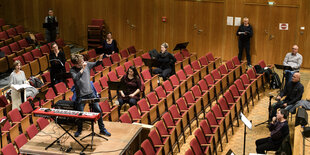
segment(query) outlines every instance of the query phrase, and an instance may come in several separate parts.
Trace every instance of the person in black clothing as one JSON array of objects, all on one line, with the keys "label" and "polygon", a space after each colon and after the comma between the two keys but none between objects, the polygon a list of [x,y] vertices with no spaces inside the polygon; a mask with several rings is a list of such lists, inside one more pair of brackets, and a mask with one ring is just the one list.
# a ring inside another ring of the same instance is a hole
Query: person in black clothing
[{"label": "person in black clothing", "polygon": [[[304,91],[304,87],[300,82],[300,73],[296,72],[295,74],[294,72],[292,79],[284,89],[284,90],[280,92],[280,95],[275,99],[280,100],[272,105],[272,109],[269,115],[269,121],[271,121],[271,118],[274,117],[278,108],[284,108],[288,111],[292,108],[293,108],[297,101],[301,100]],[[284,96],[286,96],[287,97],[283,100],[280,99]]]},{"label": "person in black clothing", "polygon": [[136,68],[134,66],[130,66],[127,71],[126,75],[122,77],[121,82],[126,85],[126,89],[124,90],[120,90],[119,93],[118,102],[119,100],[119,108],[118,106],[119,114],[121,109],[121,108],[124,103],[129,103],[130,107],[136,105],[138,100],[140,99],[141,83],[141,81],[138,73]]},{"label": "person in black clothing", "polygon": [[119,52],[119,48],[118,50],[116,39],[115,41],[112,37],[112,33],[110,32],[108,32],[106,36],[106,38],[103,42],[103,49],[104,57],[110,57],[112,54],[117,53]]},{"label": "person in black clothing", "polygon": [[[53,26],[51,27],[46,29],[45,32],[46,41],[49,42],[53,42],[55,41],[57,36],[59,33],[58,26]],[[49,9],[48,13],[49,15],[45,17],[45,23],[57,23],[58,21],[57,22],[57,18],[58,17],[54,16],[54,13],[52,9]]]},{"label": "person in black clothing", "polygon": [[256,140],[256,152],[260,154],[265,154],[265,151],[274,151],[278,150],[286,136],[289,135],[289,128],[288,123],[286,119],[288,115],[288,111],[284,109],[282,109],[277,113],[276,117],[273,117],[272,121],[269,125],[268,127],[271,133],[270,132],[270,137],[260,139]]},{"label": "person in black clothing", "polygon": [[246,52],[247,64],[251,67],[250,47],[250,39],[253,35],[253,32],[252,27],[249,23],[249,19],[246,17],[244,18],[243,19],[243,24],[239,26],[239,27],[237,31],[237,36],[239,36],[238,44],[239,50],[238,58],[240,62],[242,59],[243,50],[245,47]]},{"label": "person in black clothing", "polygon": [[158,62],[158,68],[155,68],[153,71],[153,73],[157,74],[165,80],[171,76],[171,75],[175,73],[175,66],[174,66],[176,61],[175,57],[170,53],[167,51],[168,45],[167,43],[163,43],[161,46],[161,52],[157,55],[156,59]]},{"label": "person in black clothing", "polygon": [[64,52],[58,49],[58,47],[56,43],[52,43],[52,51],[54,52],[51,52],[49,57],[51,66],[50,69],[50,73],[51,81],[52,85],[56,84],[60,82],[65,82],[65,72],[66,74],[65,63],[66,61]]}]

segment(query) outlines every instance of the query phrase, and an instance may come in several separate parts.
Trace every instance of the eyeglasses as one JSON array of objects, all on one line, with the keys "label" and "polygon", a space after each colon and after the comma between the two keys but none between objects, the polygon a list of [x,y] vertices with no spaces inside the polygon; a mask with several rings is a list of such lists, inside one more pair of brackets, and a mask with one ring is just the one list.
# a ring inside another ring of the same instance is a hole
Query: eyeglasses
[{"label": "eyeglasses", "polygon": [[298,50],[298,48],[291,48],[294,50]]}]

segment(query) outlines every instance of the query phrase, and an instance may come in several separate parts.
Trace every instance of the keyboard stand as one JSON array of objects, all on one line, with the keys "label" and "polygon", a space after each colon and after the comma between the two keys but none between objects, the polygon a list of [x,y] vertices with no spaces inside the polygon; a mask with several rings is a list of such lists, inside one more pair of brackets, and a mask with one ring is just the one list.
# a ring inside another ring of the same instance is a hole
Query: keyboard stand
[{"label": "keyboard stand", "polygon": [[96,136],[106,140],[107,142],[108,140],[108,139],[94,132],[94,121],[91,121],[91,126],[92,132],[89,134],[80,139],[81,141],[86,138],[90,136],[92,137],[91,142],[91,150],[93,146],[93,140],[94,136]]},{"label": "keyboard stand", "polygon": [[[59,139],[63,137],[63,136],[67,134],[75,140],[73,141],[76,141],[82,148],[82,150],[80,154],[84,154],[83,152],[86,150],[89,145],[88,143],[86,146],[83,145],[71,134],[68,132],[74,127],[73,125],[70,129],[66,130],[60,123],[57,123],[58,125],[59,126],[66,132],[63,134],[54,141],[44,149],[46,150],[53,145],[54,145],[54,143],[59,141]],[[54,121],[55,122],[57,122],[55,118],[51,117]],[[93,124],[93,121],[92,122]]]}]

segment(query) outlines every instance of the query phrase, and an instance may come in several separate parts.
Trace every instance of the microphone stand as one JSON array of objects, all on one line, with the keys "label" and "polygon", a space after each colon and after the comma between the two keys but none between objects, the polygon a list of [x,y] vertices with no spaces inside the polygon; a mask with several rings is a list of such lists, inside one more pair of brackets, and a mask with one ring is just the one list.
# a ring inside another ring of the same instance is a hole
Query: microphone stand
[{"label": "microphone stand", "polygon": [[271,100],[274,96],[270,94],[269,96],[269,100],[268,113],[268,119],[265,121],[255,125],[255,127],[260,126],[258,125],[266,124],[267,123],[268,125],[269,121],[269,117],[271,109]]}]

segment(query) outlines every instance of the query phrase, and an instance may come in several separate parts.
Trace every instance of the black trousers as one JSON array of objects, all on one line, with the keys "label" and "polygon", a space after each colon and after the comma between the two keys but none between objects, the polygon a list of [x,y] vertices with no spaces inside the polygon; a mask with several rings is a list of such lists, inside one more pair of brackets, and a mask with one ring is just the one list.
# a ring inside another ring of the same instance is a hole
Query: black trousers
[{"label": "black trousers", "polygon": [[251,61],[250,50],[250,39],[249,41],[245,41],[239,40],[238,44],[239,50],[238,58],[240,62],[242,59],[243,49],[247,50],[246,51],[247,64],[250,65],[251,65]]},{"label": "black trousers", "polygon": [[172,70],[171,68],[162,69],[160,68],[156,68],[152,71],[154,72],[152,73],[159,74],[160,77],[163,77],[163,80],[167,80],[171,74]]},{"label": "black trousers", "polygon": [[48,42],[54,42],[56,39],[57,34],[56,33],[56,29],[54,30],[46,30],[45,32],[46,36],[45,34],[46,40]]},{"label": "black trousers", "polygon": [[281,145],[277,145],[273,143],[270,137],[266,137],[268,138],[264,138],[256,140],[256,152],[259,154],[263,154],[267,153],[264,151],[277,151],[280,146]]}]

